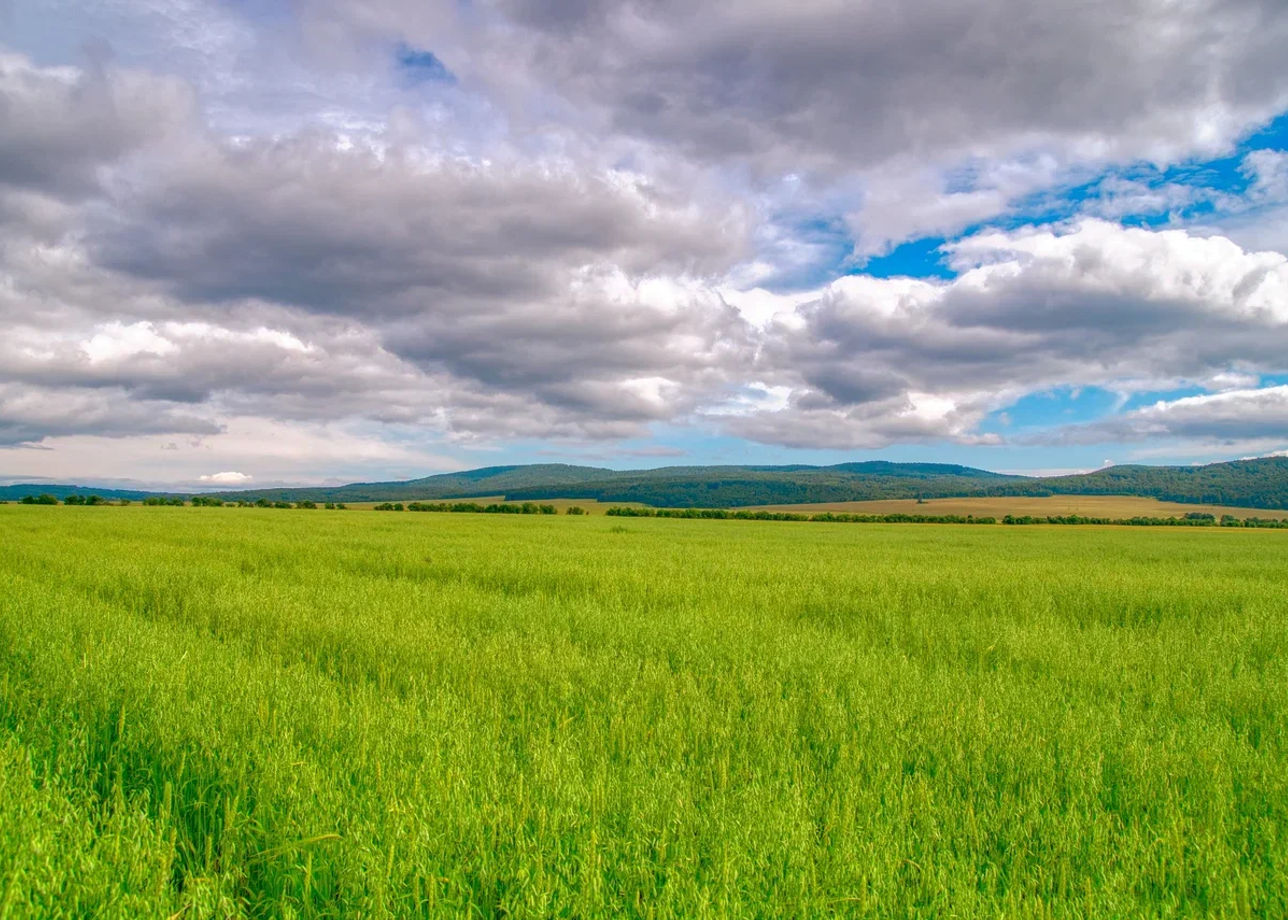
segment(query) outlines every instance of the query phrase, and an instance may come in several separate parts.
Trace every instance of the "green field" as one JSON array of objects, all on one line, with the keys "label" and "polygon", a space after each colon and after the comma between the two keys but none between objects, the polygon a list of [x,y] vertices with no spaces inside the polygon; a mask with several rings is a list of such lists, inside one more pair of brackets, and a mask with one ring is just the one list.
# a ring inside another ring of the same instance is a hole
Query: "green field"
[{"label": "green field", "polygon": [[185,508],[7,507],[0,520],[0,917],[1198,917],[1288,916],[1288,532],[1231,529],[992,528]]}]

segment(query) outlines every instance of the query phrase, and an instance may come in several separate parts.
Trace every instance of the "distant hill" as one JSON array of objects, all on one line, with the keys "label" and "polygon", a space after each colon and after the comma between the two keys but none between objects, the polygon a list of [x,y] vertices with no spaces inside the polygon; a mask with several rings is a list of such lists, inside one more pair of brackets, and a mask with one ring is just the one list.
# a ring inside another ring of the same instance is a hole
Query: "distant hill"
[{"label": "distant hill", "polygon": [[755,505],[943,497],[1075,494],[1119,494],[1182,502],[1288,509],[1288,458],[1266,458],[1197,466],[1117,466],[1077,476],[1033,477],[1000,474],[961,465],[871,461],[822,466],[795,465],[695,466],[626,471],[558,464],[503,466],[431,476],[403,482],[359,483],[337,487],[259,490],[224,494],[236,497],[326,501],[400,501],[504,495],[509,500],[576,498],[606,502],[633,502],[660,507],[742,507]]},{"label": "distant hill", "polygon": [[701,466],[622,471],[557,464],[497,467],[433,476],[402,482],[362,483],[333,487],[258,490],[223,494],[228,497],[350,502],[461,498],[502,495],[511,500],[577,498],[619,502],[634,502],[667,507],[733,507],[760,504],[981,494],[988,485],[1023,480],[959,465],[874,461],[822,467],[804,466]]},{"label": "distant hill", "polygon": [[[225,498],[354,502],[432,500],[502,496],[512,501],[568,498],[669,507],[733,507],[890,499],[1076,494],[1141,496],[1170,501],[1288,510],[1288,458],[1276,457],[1192,466],[1116,466],[1081,475],[1046,477],[1006,475],[960,465],[871,461],[822,466],[681,466],[629,471],[559,464],[497,466],[394,482],[356,483],[342,486],[263,489],[215,493]],[[23,484],[0,487],[0,499],[15,500],[27,494],[98,494],[106,498],[141,499],[150,493],[52,484]]]},{"label": "distant hill", "polygon": [[1130,465],[1114,466],[1086,474],[1023,480],[995,487],[989,494],[998,495],[1111,494],[1142,496],[1169,501],[1280,509],[1288,509],[1288,457],[1268,457],[1196,466],[1158,466]]},{"label": "distant hill", "polygon": [[69,495],[97,495],[105,499],[118,500],[123,499],[140,500],[153,493],[144,491],[108,489],[64,484],[34,483],[17,484],[0,486],[0,501],[16,501],[28,495],[50,494],[61,500]]},{"label": "distant hill", "polygon": [[765,504],[785,504],[986,494],[988,487],[1023,479],[957,465],[876,461],[825,466],[673,467],[654,470],[622,472],[592,481],[558,487],[537,486],[506,493],[513,500],[533,500],[557,497],[593,499],[603,502],[635,502],[662,507],[734,507]]},{"label": "distant hill", "polygon": [[217,493],[222,496],[250,499],[264,498],[289,501],[304,500],[346,502],[390,501],[507,495],[517,490],[536,487],[559,488],[576,485],[615,475],[613,470],[560,464],[533,464],[489,467],[466,471],[435,475],[406,481],[361,483],[327,487],[276,488]]}]

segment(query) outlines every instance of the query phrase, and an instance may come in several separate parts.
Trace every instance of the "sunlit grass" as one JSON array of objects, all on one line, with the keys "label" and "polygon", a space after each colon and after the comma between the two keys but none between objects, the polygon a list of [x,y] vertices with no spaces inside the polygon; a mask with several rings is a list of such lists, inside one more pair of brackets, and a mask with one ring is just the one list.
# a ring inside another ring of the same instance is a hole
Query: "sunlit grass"
[{"label": "sunlit grass", "polygon": [[173,508],[2,508],[0,526],[0,916],[371,917],[1288,916],[1288,533],[1214,529],[988,528]]}]

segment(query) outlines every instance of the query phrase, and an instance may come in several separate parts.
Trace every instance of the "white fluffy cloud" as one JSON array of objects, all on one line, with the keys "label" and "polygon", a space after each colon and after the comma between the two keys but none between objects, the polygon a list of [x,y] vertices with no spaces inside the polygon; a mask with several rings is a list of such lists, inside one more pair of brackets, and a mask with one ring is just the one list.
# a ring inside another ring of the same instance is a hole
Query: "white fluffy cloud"
[{"label": "white fluffy cloud", "polygon": [[935,438],[980,443],[976,426],[987,413],[1004,407],[1024,394],[1060,386],[1100,385],[1126,392],[1196,383],[1219,386],[1233,371],[1245,376],[1281,370],[1288,333],[1288,259],[1276,252],[1247,253],[1227,239],[1194,237],[1184,232],[1128,229],[1096,219],[1066,227],[983,233],[950,246],[951,260],[962,274],[950,282],[854,276],[837,280],[789,320],[778,322],[763,347],[760,377],[790,387],[786,408],[745,414],[732,426],[739,434],[770,443],[864,447]]},{"label": "white fluffy cloud", "polygon": [[247,474],[236,471],[225,471],[212,474],[207,474],[199,476],[200,482],[223,486],[244,485],[252,481],[253,477]]},{"label": "white fluffy cloud", "polygon": [[1239,389],[1162,401],[1095,423],[1070,427],[1056,433],[1054,440],[1060,443],[1096,443],[1110,441],[1139,441],[1162,438],[1177,438],[1219,445],[1240,445],[1264,440],[1274,443],[1282,442],[1288,429],[1288,385],[1246,389]]},{"label": "white fluffy cloud", "polygon": [[1250,195],[1254,201],[1281,203],[1288,201],[1288,151],[1262,149],[1253,151],[1246,155],[1241,166],[1242,171],[1252,180]]}]

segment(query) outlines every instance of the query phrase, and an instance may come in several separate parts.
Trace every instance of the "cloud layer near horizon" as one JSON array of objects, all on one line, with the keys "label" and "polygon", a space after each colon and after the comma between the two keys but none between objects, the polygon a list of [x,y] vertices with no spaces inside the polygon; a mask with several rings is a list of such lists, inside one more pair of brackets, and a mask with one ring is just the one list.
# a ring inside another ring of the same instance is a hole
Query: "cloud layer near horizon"
[{"label": "cloud layer near horizon", "polygon": [[[1279,3],[1209,0],[1183,12],[1162,2],[1034,7],[1007,1],[879,7],[830,4],[480,4],[468,18],[460,6],[379,1],[363,8],[308,0],[294,18],[258,22],[200,2],[121,7],[115,19],[84,15],[83,33],[111,51],[49,63],[58,49],[29,28],[30,48],[0,53],[0,447],[52,447],[84,438],[196,443],[216,452],[178,476],[318,475],[307,464],[239,472],[215,448],[274,422],[305,451],[301,425],[329,426],[339,437],[378,441],[377,461],[440,463],[454,445],[625,443],[665,426],[791,449],[860,450],[900,445],[1125,444],[1173,440],[1238,450],[1283,448],[1280,376],[1288,371],[1288,263],[1275,240],[1288,199],[1288,154],[1270,147],[1239,153],[1237,142],[1288,108],[1288,73],[1277,63],[1288,21]],[[1008,433],[998,415],[1031,394],[1088,387],[1164,397],[1095,421]],[[1115,171],[1146,162],[1155,170],[1217,156],[1240,156],[1237,190],[1119,177]],[[865,271],[866,259],[922,237],[939,247],[940,270],[919,276]],[[1093,181],[1096,194],[1025,220],[1018,203]],[[1127,220],[1203,202],[1203,219]]]}]

